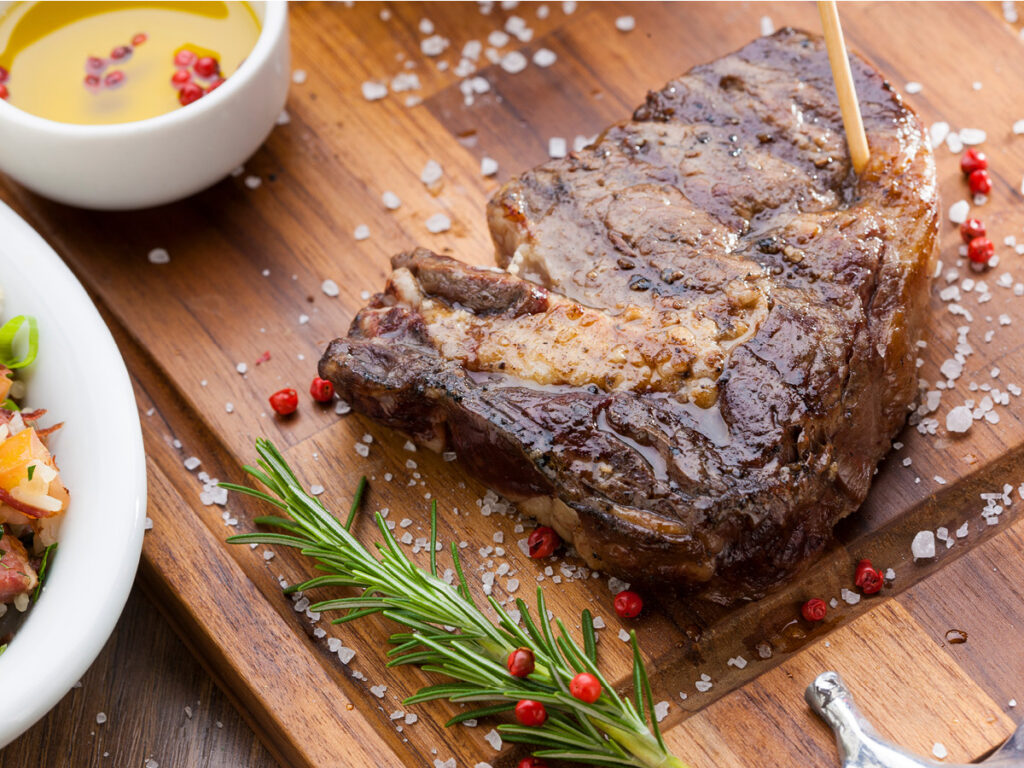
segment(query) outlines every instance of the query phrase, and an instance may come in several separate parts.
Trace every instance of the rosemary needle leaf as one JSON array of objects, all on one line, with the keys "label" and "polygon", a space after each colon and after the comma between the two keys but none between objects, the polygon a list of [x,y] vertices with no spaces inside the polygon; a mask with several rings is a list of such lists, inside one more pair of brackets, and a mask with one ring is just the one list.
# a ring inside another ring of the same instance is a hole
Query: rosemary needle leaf
[{"label": "rosemary needle leaf", "polygon": [[[314,604],[312,610],[343,612],[332,623],[347,623],[376,613],[406,628],[392,634],[388,666],[412,665],[452,680],[423,688],[405,700],[405,706],[443,698],[456,703],[478,702],[482,705],[456,714],[447,725],[509,712],[519,700],[531,699],[544,703],[549,717],[541,727],[528,727],[506,722],[497,726],[507,741],[528,743],[541,748],[537,755],[594,765],[636,768],[687,768],[668,750],[653,717],[649,728],[644,714],[652,710],[652,693],[634,632],[632,638],[636,703],[622,699],[598,669],[593,618],[588,610],[582,613],[583,649],[569,633],[563,621],[548,613],[543,589],[538,588],[535,614],[521,598],[516,600],[522,626],[493,597],[487,600],[497,617],[496,622],[483,613],[473,599],[454,543],[450,550],[458,581],[451,586],[437,576],[437,502],[431,504],[430,568],[419,569],[403,550],[379,513],[374,517],[382,541],[367,549],[350,532],[367,486],[361,479],[344,524],[305,490],[277,448],[265,439],[257,439],[258,467],[246,466],[245,471],[268,490],[263,491],[227,483],[220,485],[274,505],[288,516],[257,517],[255,523],[278,528],[282,532],[241,534],[230,538],[229,542],[278,544],[296,548],[323,573],[285,591],[325,588],[357,589]],[[591,705],[570,696],[567,680],[583,669],[597,676],[604,693]],[[526,678],[514,678],[504,666],[509,652],[521,646],[533,651],[536,669]]]}]

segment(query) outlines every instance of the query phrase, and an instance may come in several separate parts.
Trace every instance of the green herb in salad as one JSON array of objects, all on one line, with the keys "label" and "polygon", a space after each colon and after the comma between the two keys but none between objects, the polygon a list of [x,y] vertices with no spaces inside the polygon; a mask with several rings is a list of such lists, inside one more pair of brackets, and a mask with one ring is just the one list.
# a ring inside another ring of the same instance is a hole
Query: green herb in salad
[{"label": "green herb in salad", "polygon": [[33,603],[37,601],[40,595],[46,579],[48,575],[48,568],[52,554],[57,549],[58,543],[54,542],[45,548],[42,556],[38,573],[37,584],[32,599]]},{"label": "green herb in salad", "polygon": [[[487,602],[499,619],[492,621],[472,599],[455,544],[450,548],[458,583],[450,585],[437,576],[436,550],[437,524],[436,501],[431,507],[430,570],[417,567],[402,550],[379,513],[375,519],[383,540],[372,553],[349,533],[353,517],[361,502],[366,480],[361,481],[345,524],[328,512],[320,501],[305,491],[279,451],[266,439],[257,439],[258,466],[244,469],[271,492],[222,482],[221,487],[247,494],[277,506],[286,516],[259,517],[253,522],[282,529],[282,533],[243,534],[227,539],[232,543],[258,543],[291,546],[315,561],[323,575],[289,588],[287,592],[323,587],[351,587],[362,591],[356,595],[325,600],[310,607],[316,611],[345,611],[334,623],[338,624],[379,613],[408,629],[391,635],[390,666],[412,664],[456,680],[426,687],[404,701],[406,705],[438,699],[485,705],[454,716],[446,725],[511,711],[522,701],[540,702],[548,717],[539,725],[501,724],[497,727],[506,740],[533,745],[535,757],[563,759],[591,765],[645,768],[685,768],[684,763],[667,749],[655,716],[651,688],[636,638],[632,632],[634,698],[621,697],[598,669],[593,621],[589,611],[582,611],[583,648],[571,637],[562,619],[549,620],[543,590],[538,588],[535,616],[523,600],[516,600],[523,627],[491,596]],[[534,660],[533,671],[522,677],[511,674],[505,665],[519,649],[527,649]],[[586,676],[597,698],[573,696],[573,681]]]},{"label": "green herb in salad", "polygon": [[[39,334],[36,318],[32,316],[20,315],[13,317],[0,327],[0,365],[12,370],[26,367],[34,361],[37,355]],[[23,352],[16,352],[14,348],[19,337],[24,337]],[[27,324],[27,334],[20,334],[21,330]]]}]

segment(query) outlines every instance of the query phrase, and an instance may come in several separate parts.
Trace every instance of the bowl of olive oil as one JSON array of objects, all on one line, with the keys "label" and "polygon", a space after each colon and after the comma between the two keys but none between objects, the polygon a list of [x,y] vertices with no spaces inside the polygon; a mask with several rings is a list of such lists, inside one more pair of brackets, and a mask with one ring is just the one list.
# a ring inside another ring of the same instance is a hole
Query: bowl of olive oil
[{"label": "bowl of olive oil", "polygon": [[244,161],[262,144],[285,104],[290,79],[287,2],[101,1],[95,2],[0,2],[0,137],[0,171],[43,196],[79,207],[122,210],[148,207],[178,200],[216,183]]}]

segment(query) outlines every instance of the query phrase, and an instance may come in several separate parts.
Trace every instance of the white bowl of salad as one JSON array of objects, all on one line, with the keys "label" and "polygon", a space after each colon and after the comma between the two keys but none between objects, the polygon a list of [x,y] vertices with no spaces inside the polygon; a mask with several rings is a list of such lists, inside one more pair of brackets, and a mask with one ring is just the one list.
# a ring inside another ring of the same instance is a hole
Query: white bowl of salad
[{"label": "white bowl of salad", "polygon": [[0,622],[0,748],[26,730],[72,688],[99,653],[113,629],[129,593],[138,564],[144,527],[146,494],[145,463],[138,415],[130,380],[113,339],[85,291],[51,248],[16,214],[0,202],[0,282],[3,292],[0,326],[0,474]]}]

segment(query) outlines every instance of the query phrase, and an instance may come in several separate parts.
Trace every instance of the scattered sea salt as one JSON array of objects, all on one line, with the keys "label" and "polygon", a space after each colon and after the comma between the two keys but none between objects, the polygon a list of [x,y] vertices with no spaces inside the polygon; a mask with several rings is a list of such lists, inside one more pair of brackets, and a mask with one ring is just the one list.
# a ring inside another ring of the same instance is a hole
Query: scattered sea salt
[{"label": "scattered sea salt", "polygon": [[860,602],[861,598],[860,594],[842,587],[840,595],[843,601],[850,605],[855,605]]},{"label": "scattered sea salt", "polygon": [[928,559],[934,558],[936,553],[935,540],[935,536],[933,532],[929,530],[922,530],[917,533],[912,541],[911,548],[912,553],[915,560]]},{"label": "scattered sea salt", "polygon": [[321,289],[324,294],[330,297],[336,297],[341,293],[336,282],[330,279],[325,279],[321,285]]},{"label": "scattered sea salt", "polygon": [[932,124],[929,129],[930,146],[933,150],[938,148],[946,139],[950,131],[950,127],[947,122],[941,121]]},{"label": "scattered sea salt", "polygon": [[772,35],[775,31],[774,23],[770,16],[765,15],[760,18],[760,32],[762,36]]},{"label": "scattered sea salt", "polygon": [[500,751],[502,744],[502,740],[500,734],[494,729],[492,729],[485,734],[484,738],[495,751]]},{"label": "scattered sea salt", "polygon": [[970,207],[969,203],[965,200],[960,200],[950,206],[948,214],[949,220],[954,224],[960,225],[968,218]]},{"label": "scattered sea salt", "polygon": [[616,29],[622,32],[628,32],[635,29],[635,17],[628,15],[616,17],[615,24]]},{"label": "scattered sea salt", "polygon": [[245,178],[244,183],[247,188],[252,189],[256,189],[261,186],[262,182],[261,178],[254,175],[250,175]]},{"label": "scattered sea salt", "polygon": [[630,634],[624,629],[620,629],[618,633],[618,638],[623,642],[630,642]]},{"label": "scattered sea salt", "polygon": [[567,153],[567,143],[565,138],[559,137],[552,137],[549,139],[548,150],[549,157],[556,159],[565,157]]},{"label": "scattered sea salt", "polygon": [[449,217],[442,213],[437,213],[426,220],[425,225],[428,231],[435,234],[445,232],[449,230],[451,226],[451,221]]},{"label": "scattered sea salt", "polygon": [[941,760],[946,758],[948,755],[948,750],[941,742],[937,742],[933,745],[932,752],[936,758]]},{"label": "scattered sea salt", "polygon": [[153,248],[148,254],[148,261],[153,264],[169,264],[170,258],[168,251],[162,248]]},{"label": "scattered sea salt", "polygon": [[905,84],[905,91],[909,94],[916,94],[921,92],[923,88],[921,83],[912,81]]},{"label": "scattered sea salt", "polygon": [[656,721],[660,723],[667,716],[669,708],[669,701],[660,701],[654,705],[654,712]]},{"label": "scattered sea salt", "polygon": [[973,423],[973,415],[971,409],[965,406],[957,406],[950,411],[946,418],[946,427],[949,432],[958,433],[963,433],[967,431]]},{"label": "scattered sea salt", "polygon": [[539,67],[544,68],[548,67],[555,63],[557,57],[555,53],[549,49],[545,48],[539,48],[533,55],[532,59],[534,64]]},{"label": "scattered sea salt", "polygon": [[367,240],[370,236],[370,230],[368,225],[362,224],[355,228],[354,233],[354,239],[357,241]]},{"label": "scattered sea salt", "polygon": [[1024,119],[1015,122],[1012,127],[1012,130],[1015,135],[1024,135]]},{"label": "scattered sea salt", "polygon": [[613,576],[608,578],[608,586],[609,590],[614,596],[621,592],[630,588],[630,584]]},{"label": "scattered sea salt", "polygon": [[387,685],[376,685],[370,687],[370,692],[375,696],[381,700],[387,690]]},{"label": "scattered sea salt", "polygon": [[430,186],[439,181],[443,175],[443,170],[439,163],[433,160],[429,160],[422,171],[420,178],[425,185]]},{"label": "scattered sea salt", "polygon": [[961,142],[966,145],[971,146],[979,145],[985,142],[987,137],[986,132],[980,129],[964,128],[959,131],[959,137]]},{"label": "scattered sea salt", "polygon": [[493,30],[488,36],[488,44],[496,48],[502,48],[510,42],[510,36],[502,30]]},{"label": "scattered sea salt", "polygon": [[955,532],[956,537],[960,539],[967,537],[969,530],[969,522],[964,522]]},{"label": "scattered sea salt", "polygon": [[368,101],[375,101],[385,98],[388,94],[388,88],[386,84],[375,81],[364,81],[361,85],[361,91],[364,98]]},{"label": "scattered sea salt", "polygon": [[440,56],[450,45],[450,41],[446,38],[440,35],[435,34],[422,40],[420,46],[424,55],[432,57]]},{"label": "scattered sea salt", "polygon": [[101,725],[107,722],[107,716],[104,712],[99,712],[96,716],[96,723]]},{"label": "scattered sea salt", "polygon": [[515,74],[524,70],[528,63],[525,55],[518,51],[511,51],[501,58],[500,65],[502,69],[511,74]]},{"label": "scattered sea salt", "polygon": [[385,191],[381,197],[383,205],[389,210],[397,210],[401,205],[401,199],[393,192],[389,191]]},{"label": "scattered sea salt", "polygon": [[194,456],[189,456],[191,457],[186,458],[183,463],[186,469],[193,470],[200,466],[201,462],[199,458]]},{"label": "scattered sea salt", "polygon": [[496,160],[486,156],[481,159],[481,174],[486,177],[494,175],[497,173],[499,166]]},{"label": "scattered sea salt", "polygon": [[299,69],[295,69],[292,74],[292,78],[293,82],[297,84],[301,84],[305,82],[307,78],[307,74],[305,70]]}]

